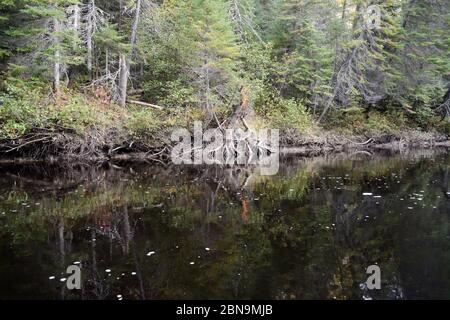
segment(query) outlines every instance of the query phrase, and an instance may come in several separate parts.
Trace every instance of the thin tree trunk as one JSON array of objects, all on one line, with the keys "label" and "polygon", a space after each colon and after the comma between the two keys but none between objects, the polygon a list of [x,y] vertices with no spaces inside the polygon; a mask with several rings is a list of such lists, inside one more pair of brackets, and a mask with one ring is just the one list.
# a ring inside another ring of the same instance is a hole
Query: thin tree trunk
[{"label": "thin tree trunk", "polygon": [[127,58],[125,54],[121,54],[120,57],[120,65],[119,86],[119,104],[122,108],[126,106],[127,95],[128,77],[128,71],[129,73],[128,67]]},{"label": "thin tree trunk", "polygon": [[347,0],[344,0],[342,14],[342,18],[343,22],[345,20],[345,16],[347,8]]},{"label": "thin tree trunk", "polygon": [[133,56],[135,49],[137,36],[137,32],[139,24],[140,18],[142,0],[136,0],[136,9],[135,16],[131,32],[130,42],[131,46],[128,56],[121,54],[120,80],[119,81],[119,94],[120,92],[119,105],[125,107],[126,105],[127,95],[128,79],[130,70],[131,60]]},{"label": "thin tree trunk", "polygon": [[89,10],[91,11],[88,13],[87,30],[87,62],[88,74],[91,81],[93,78],[93,43],[92,39],[93,23],[93,16],[95,8],[95,0],[91,0]]},{"label": "thin tree trunk", "polygon": [[60,90],[61,76],[61,58],[59,34],[61,31],[61,27],[60,22],[55,16],[53,19],[54,26],[53,45],[55,46],[54,59],[53,71],[54,85],[54,90],[56,94],[58,94]]}]

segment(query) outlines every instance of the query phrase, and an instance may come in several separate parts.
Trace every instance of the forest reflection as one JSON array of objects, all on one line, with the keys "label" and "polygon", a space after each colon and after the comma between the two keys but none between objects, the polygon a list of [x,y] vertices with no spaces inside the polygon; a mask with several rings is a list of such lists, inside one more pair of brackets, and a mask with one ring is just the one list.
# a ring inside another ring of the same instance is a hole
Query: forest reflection
[{"label": "forest reflection", "polygon": [[[81,166],[63,167],[59,165],[33,166],[1,166],[0,171],[0,299],[43,299],[299,299],[387,299],[448,298],[450,286],[449,171],[449,154],[424,151],[391,155],[337,155],[307,159],[285,159],[277,177],[259,176],[253,168],[185,167],[167,167],[143,165],[87,167]],[[75,263],[82,267],[82,291],[69,291],[61,280],[66,277],[65,269]],[[367,280],[366,267],[377,263],[382,269],[382,290],[370,291],[362,284]]]}]

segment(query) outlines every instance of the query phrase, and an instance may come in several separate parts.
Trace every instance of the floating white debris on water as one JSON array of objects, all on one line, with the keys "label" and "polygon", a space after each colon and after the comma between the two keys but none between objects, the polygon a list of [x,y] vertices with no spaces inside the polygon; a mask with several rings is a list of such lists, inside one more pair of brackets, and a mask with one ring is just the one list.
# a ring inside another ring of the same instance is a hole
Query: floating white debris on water
[{"label": "floating white debris on water", "polygon": [[206,249],[204,250],[209,252],[211,249],[209,248],[204,248]]},{"label": "floating white debris on water", "polygon": [[80,265],[82,263],[78,261],[76,261],[72,264],[76,265]]},{"label": "floating white debris on water", "polygon": [[62,278],[61,277],[60,282],[65,282],[68,280],[66,278]]},{"label": "floating white debris on water", "polygon": [[136,272],[132,272],[131,275],[134,276],[138,274]]},{"label": "floating white debris on water", "polygon": [[374,194],[372,193],[363,193],[363,196],[371,196]]},{"label": "floating white debris on water", "polygon": [[49,280],[54,280],[57,278],[55,276],[51,276],[50,275]]},{"label": "floating white debris on water", "polygon": [[195,262],[190,262],[190,265],[195,265]]},{"label": "floating white debris on water", "polygon": [[117,299],[119,300],[123,300],[123,296],[121,295],[117,295]]},{"label": "floating white debris on water", "polygon": [[154,255],[157,253],[154,251],[152,251],[148,253],[147,252],[147,256],[149,256],[149,257]]},{"label": "floating white debris on water", "polygon": [[106,273],[110,273],[113,271],[110,269],[106,269],[105,271]]}]

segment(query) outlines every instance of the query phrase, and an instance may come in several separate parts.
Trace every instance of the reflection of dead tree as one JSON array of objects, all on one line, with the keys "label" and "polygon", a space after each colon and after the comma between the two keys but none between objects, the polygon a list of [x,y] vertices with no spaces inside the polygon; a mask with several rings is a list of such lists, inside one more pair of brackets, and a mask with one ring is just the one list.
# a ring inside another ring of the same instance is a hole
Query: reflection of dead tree
[{"label": "reflection of dead tree", "polygon": [[[59,263],[61,270],[66,270],[66,255],[71,252],[71,243],[73,239],[73,234],[70,229],[66,230],[66,223],[63,217],[59,217],[56,222],[57,228],[57,243],[59,255]],[[61,299],[63,300],[65,299],[66,287],[64,284],[61,288]],[[66,239],[68,240],[66,243]]]},{"label": "reflection of dead tree", "polygon": [[112,256],[112,250],[113,242],[119,243],[122,249],[123,254],[129,254],[130,250],[130,242],[134,236],[134,228],[131,227],[129,217],[128,209],[127,205],[123,205],[121,210],[118,212],[114,212],[115,208],[102,208],[98,210],[93,217],[94,218],[94,222],[96,233],[110,239],[110,253]]},{"label": "reflection of dead tree", "polygon": [[109,288],[105,280],[102,280],[97,267],[96,237],[96,231],[92,229],[91,232],[91,263],[86,263],[84,266],[84,270],[86,270],[88,275],[86,292],[94,297],[98,300],[105,300],[109,293]]},{"label": "reflection of dead tree", "polygon": [[[250,218],[250,211],[249,204],[254,197],[248,187],[248,183],[252,178],[254,174],[254,170],[251,168],[231,168],[227,169],[215,168],[208,168],[202,172],[198,181],[204,183],[205,187],[204,199],[207,199],[203,203],[204,210],[208,216],[212,213],[216,211],[215,200],[221,190],[226,196],[230,197],[235,202],[241,204],[241,217],[244,222],[248,222]],[[209,178],[214,177],[212,180]]]}]

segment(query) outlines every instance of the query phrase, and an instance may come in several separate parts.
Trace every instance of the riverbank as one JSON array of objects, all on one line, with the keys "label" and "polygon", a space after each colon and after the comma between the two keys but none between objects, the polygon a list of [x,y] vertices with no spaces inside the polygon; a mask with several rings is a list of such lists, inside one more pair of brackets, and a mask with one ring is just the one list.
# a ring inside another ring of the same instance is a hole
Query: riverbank
[{"label": "riverbank", "polygon": [[[157,135],[152,135],[137,137],[127,137],[115,135],[112,131],[108,133],[104,132],[92,131],[82,134],[61,131],[57,132],[43,131],[16,139],[3,140],[0,144],[0,163],[21,163],[73,161],[87,163],[136,161],[137,162],[152,162],[165,164],[170,162],[170,153],[174,144],[170,139],[170,132],[161,132]],[[408,149],[450,149],[450,140],[448,136],[436,133],[427,133],[419,131],[406,131],[395,134],[382,134],[370,136],[364,135],[347,135],[333,131],[317,130],[311,133],[303,134],[288,132],[281,132],[280,155],[294,155],[308,157],[344,152],[370,154],[385,150],[390,151],[402,151]]]},{"label": "riverbank", "polygon": [[[40,92],[26,91],[22,90],[19,96],[6,99],[0,109],[0,162],[64,161],[94,162],[115,161],[149,161],[166,163],[170,162],[171,149],[176,144],[171,141],[171,134],[175,129],[184,128],[192,131],[195,122],[200,121],[208,128],[214,128],[228,121],[234,116],[230,109],[215,109],[206,113],[199,108],[166,108],[160,109],[130,104],[124,109],[97,96],[68,91],[62,93],[57,97],[50,98]],[[265,128],[275,128],[280,130],[281,153],[309,156],[345,151],[364,152],[371,152],[375,150],[400,150],[408,148],[450,148],[450,122],[437,116],[424,117],[419,118],[412,114],[408,116],[398,110],[382,111],[373,110],[368,112],[361,108],[353,108],[341,111],[332,111],[323,123],[318,124],[311,115],[300,106],[292,107],[271,112],[264,112],[256,108],[247,116],[242,128],[256,131]]]}]

